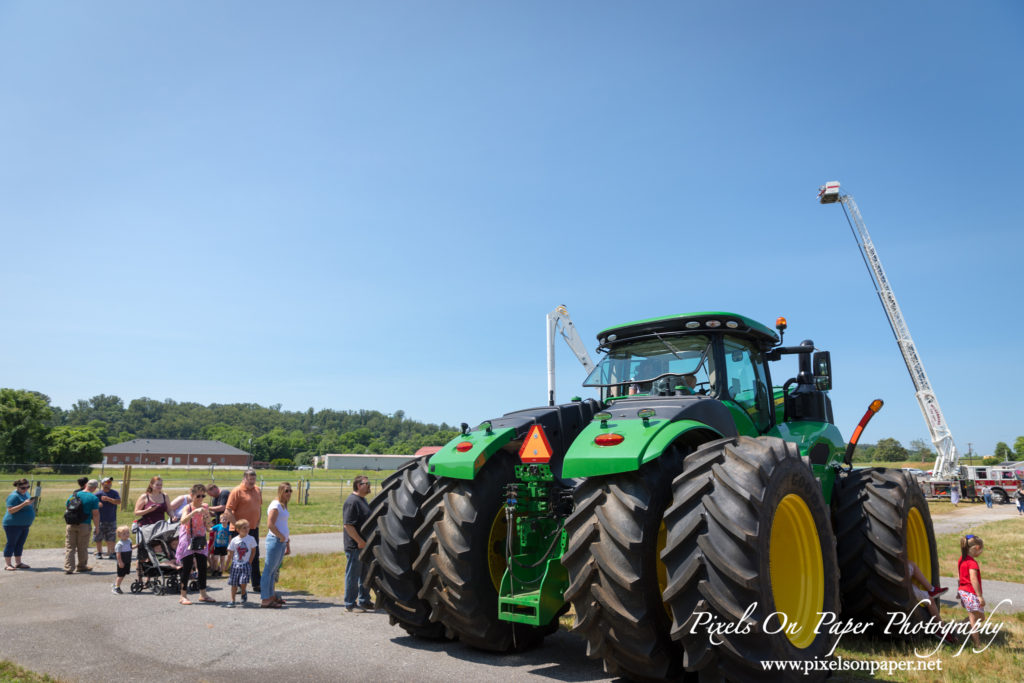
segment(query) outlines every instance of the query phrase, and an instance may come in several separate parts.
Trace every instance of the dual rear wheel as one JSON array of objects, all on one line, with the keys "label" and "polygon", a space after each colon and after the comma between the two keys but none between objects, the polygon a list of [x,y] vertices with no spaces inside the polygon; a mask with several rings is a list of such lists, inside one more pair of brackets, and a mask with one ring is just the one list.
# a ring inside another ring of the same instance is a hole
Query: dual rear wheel
[{"label": "dual rear wheel", "polygon": [[[912,479],[890,473],[852,474],[838,481],[833,508],[838,540],[818,482],[794,445],[777,438],[736,437],[712,442],[687,455],[671,449],[636,472],[584,480],[574,492],[575,510],[565,522],[570,541],[562,561],[570,577],[565,597],[575,611],[575,632],[586,638],[589,655],[603,659],[608,672],[636,680],[675,680],[690,671],[730,680],[763,678],[760,661],[826,658],[834,642],[826,629],[816,629],[820,612],[855,614],[909,605],[914,590],[899,564],[909,558],[937,579],[934,536],[924,500]],[[539,628],[498,620],[497,598],[505,563],[504,485],[513,480],[514,454],[499,451],[472,481],[436,480],[426,474],[426,463],[402,470],[368,537],[369,574],[381,605],[409,633],[429,637],[457,637],[469,645],[491,651],[516,651],[535,644],[559,626],[557,621]]]}]

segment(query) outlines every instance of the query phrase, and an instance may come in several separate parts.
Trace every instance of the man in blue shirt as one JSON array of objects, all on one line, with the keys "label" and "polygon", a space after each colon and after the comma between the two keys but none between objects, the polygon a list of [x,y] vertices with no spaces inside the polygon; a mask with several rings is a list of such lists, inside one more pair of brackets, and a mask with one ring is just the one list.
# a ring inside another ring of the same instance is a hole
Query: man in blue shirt
[{"label": "man in blue shirt", "polygon": [[116,559],[114,555],[114,547],[116,539],[117,517],[117,508],[121,500],[118,492],[112,488],[113,478],[108,476],[101,480],[101,488],[96,494],[100,502],[99,515],[99,524],[94,532],[93,539],[96,544],[96,559],[102,559],[102,545],[105,540],[107,547],[108,559]]},{"label": "man in blue shirt", "polygon": [[81,490],[74,492],[68,499],[69,503],[72,497],[80,498],[81,503],[81,515],[85,518],[83,522],[72,524],[66,524],[65,555],[65,574],[72,574],[76,569],[75,559],[77,553],[77,571],[82,572],[90,572],[94,568],[87,566],[89,542],[92,522],[99,526],[99,499],[95,494],[99,484],[97,480],[82,477],[78,481]]}]

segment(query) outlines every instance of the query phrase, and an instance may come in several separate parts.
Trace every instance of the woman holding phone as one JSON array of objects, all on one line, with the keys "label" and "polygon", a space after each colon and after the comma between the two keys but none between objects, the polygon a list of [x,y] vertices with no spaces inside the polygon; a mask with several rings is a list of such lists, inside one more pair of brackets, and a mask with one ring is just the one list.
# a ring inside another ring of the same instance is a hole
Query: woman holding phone
[{"label": "woman holding phone", "polygon": [[2,523],[6,537],[6,544],[4,549],[5,571],[13,571],[19,569],[27,569],[31,567],[21,561],[23,548],[28,535],[29,529],[35,518],[34,498],[29,496],[29,482],[23,478],[14,482],[15,489],[6,499],[6,511]]},{"label": "woman holding phone", "polygon": [[178,532],[178,542],[175,559],[181,564],[180,577],[181,596],[179,602],[183,605],[192,605],[187,596],[187,589],[192,569],[195,565],[197,572],[198,585],[200,592],[199,602],[216,603],[215,599],[208,597],[206,590],[208,549],[207,536],[211,527],[211,516],[208,505],[203,502],[206,497],[206,487],[202,484],[196,484],[191,488],[189,502],[182,510]]}]

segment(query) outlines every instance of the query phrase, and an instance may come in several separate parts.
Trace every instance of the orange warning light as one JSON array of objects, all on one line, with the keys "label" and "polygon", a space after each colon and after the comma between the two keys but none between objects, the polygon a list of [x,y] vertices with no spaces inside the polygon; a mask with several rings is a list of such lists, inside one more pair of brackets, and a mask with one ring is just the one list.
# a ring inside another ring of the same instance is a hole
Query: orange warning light
[{"label": "orange warning light", "polygon": [[533,425],[530,430],[520,449],[519,454],[521,462],[525,464],[540,463],[548,463],[553,453],[543,428],[539,425]]}]

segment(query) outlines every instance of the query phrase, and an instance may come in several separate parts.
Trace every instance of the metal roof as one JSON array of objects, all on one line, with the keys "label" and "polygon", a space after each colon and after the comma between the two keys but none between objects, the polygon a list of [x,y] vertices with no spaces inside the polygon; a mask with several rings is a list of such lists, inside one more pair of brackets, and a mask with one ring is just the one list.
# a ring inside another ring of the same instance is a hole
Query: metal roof
[{"label": "metal roof", "polygon": [[112,445],[102,449],[102,454],[138,454],[142,453],[179,455],[183,454],[206,455],[251,455],[246,452],[219,441],[213,440],[162,439],[133,439],[133,440]]}]

